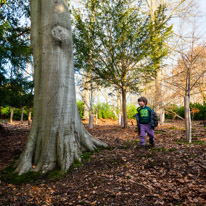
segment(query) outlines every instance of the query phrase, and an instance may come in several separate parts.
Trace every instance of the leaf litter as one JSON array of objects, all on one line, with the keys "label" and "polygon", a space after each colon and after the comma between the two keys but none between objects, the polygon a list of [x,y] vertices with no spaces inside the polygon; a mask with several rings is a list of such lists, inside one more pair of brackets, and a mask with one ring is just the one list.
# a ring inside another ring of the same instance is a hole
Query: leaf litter
[{"label": "leaf litter", "polygon": [[[87,129],[93,136],[100,139],[109,144],[109,148],[92,153],[85,163],[73,168],[65,175],[57,179],[51,179],[40,177],[35,181],[27,183],[16,184],[1,180],[0,191],[0,205],[86,205],[154,205],[206,205],[206,129],[198,121],[193,123],[193,139],[195,140],[191,145],[184,141],[184,122],[180,121],[174,121],[166,123],[155,130],[156,146],[152,148],[141,151],[139,147],[139,138],[135,130],[135,121],[129,128],[125,130],[117,126],[117,122],[111,120],[106,122],[99,120],[98,125],[95,125],[93,129]],[[1,143],[0,152],[1,157],[0,162],[0,170],[4,169],[14,160],[19,156],[25,146],[28,134],[30,128],[24,124],[20,124],[17,122],[14,124],[3,124],[5,130],[0,133],[0,139]],[[148,143],[148,137],[146,139]]]}]

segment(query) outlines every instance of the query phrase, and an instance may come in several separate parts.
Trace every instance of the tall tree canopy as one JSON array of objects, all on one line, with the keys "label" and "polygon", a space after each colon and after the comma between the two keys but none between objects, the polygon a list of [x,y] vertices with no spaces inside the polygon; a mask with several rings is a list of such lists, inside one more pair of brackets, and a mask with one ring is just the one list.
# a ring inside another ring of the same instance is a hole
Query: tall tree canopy
[{"label": "tall tree canopy", "polygon": [[[127,127],[126,100],[126,92],[131,91],[138,92],[140,84],[150,81],[154,78],[160,66],[161,60],[167,53],[167,49],[164,43],[171,33],[172,26],[166,26],[165,15],[165,6],[161,5],[156,11],[153,20],[141,10],[143,4],[141,0],[134,4],[134,1],[128,0],[96,1],[92,0],[92,1],[87,1],[85,5],[86,11],[74,10],[74,41],[75,49],[77,53],[76,58],[77,66],[85,69],[89,62],[88,55],[92,58],[92,65],[90,68],[94,76],[92,79],[101,84],[108,85],[113,85],[116,89],[121,91],[122,95],[122,107],[124,119],[124,126]],[[92,7],[88,7],[88,2],[94,6]],[[92,15],[94,21],[90,21],[90,17]],[[92,8],[94,12],[90,12]],[[89,10],[86,14],[85,12]]]},{"label": "tall tree canopy", "polygon": [[0,17],[0,81],[0,97],[5,101],[1,101],[1,105],[7,104],[11,105],[15,102],[13,97],[18,93],[17,90],[23,87],[23,83],[26,79],[23,74],[27,64],[32,62],[30,43],[30,22],[28,18],[29,16],[29,0],[7,0],[6,3],[1,6]]}]

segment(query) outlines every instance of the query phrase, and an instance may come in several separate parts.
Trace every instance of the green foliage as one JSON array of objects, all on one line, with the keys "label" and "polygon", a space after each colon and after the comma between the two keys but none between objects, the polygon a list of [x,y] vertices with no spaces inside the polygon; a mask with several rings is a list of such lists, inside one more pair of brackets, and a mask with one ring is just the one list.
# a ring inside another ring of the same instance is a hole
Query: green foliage
[{"label": "green foliage", "polygon": [[166,116],[165,114],[166,119],[172,119],[175,114],[175,113],[184,118],[184,107],[183,106],[179,107],[177,105],[173,104],[169,105],[168,104],[167,108],[169,112],[166,112]]},{"label": "green foliage", "polygon": [[130,141],[128,140],[125,144],[121,145],[119,149],[129,149],[131,146],[132,145]]},{"label": "green foliage", "polygon": [[157,72],[160,68],[162,59],[166,56],[167,56],[168,52],[167,39],[171,36],[173,32],[172,33],[173,26],[167,26],[166,22],[166,18],[165,14],[166,6],[161,4],[156,10],[152,16],[150,16],[150,23],[149,27],[150,33],[148,40],[148,44],[150,44],[150,47],[148,52],[150,61],[149,72],[150,73],[152,72],[155,77]]},{"label": "green foliage", "polygon": [[0,110],[1,116],[1,117],[5,118],[9,118],[10,116],[10,107],[8,106],[6,107],[2,107],[0,108],[1,112]]},{"label": "green foliage", "polygon": [[176,148],[169,148],[168,150],[169,152],[173,152],[177,150]]},{"label": "green foliage", "polygon": [[81,161],[77,159],[76,158],[70,167],[70,170],[75,169],[73,168],[79,167],[90,159],[91,159],[91,156],[94,155],[95,151],[97,153],[100,151],[100,148],[98,148],[94,151],[87,152],[83,152],[81,156]]},{"label": "green foliage", "polygon": [[84,105],[83,101],[78,100],[77,103],[78,110],[81,118],[83,118],[83,113],[84,113],[83,109]]},{"label": "green foliage", "polygon": [[182,107],[178,107],[176,111],[176,113],[180,116],[184,118],[184,106],[180,106]]},{"label": "green foliage", "polygon": [[39,175],[37,172],[29,172],[25,174],[21,175],[20,176],[14,173],[15,169],[13,166],[14,166],[14,161],[10,166],[1,171],[0,172],[0,177],[1,181],[2,181],[13,184],[23,184],[36,181],[38,179]]},{"label": "green foliage", "polygon": [[116,117],[113,111],[113,107],[110,105],[106,103],[101,103],[97,105],[96,104],[95,109],[97,109],[98,113],[98,118],[103,119],[101,118],[106,119],[116,119]]},{"label": "green foliage", "polygon": [[[5,107],[1,107],[1,118],[9,119],[8,118],[10,117],[11,107],[7,106]],[[14,108],[14,112],[13,117],[14,120],[20,120],[21,118],[21,110],[23,109],[19,108]],[[24,120],[27,120],[28,118],[29,108],[25,107],[24,112]]]},{"label": "green foliage", "polygon": [[[192,114],[191,115],[193,120],[206,120],[206,105],[204,102],[203,104],[197,103],[192,104],[191,102],[190,107],[191,112],[192,110],[192,108],[196,108],[200,111],[199,112]],[[184,106],[179,107],[176,105],[170,105],[171,110],[183,118],[184,118]],[[166,117],[167,119],[171,119],[173,115],[166,113]]]},{"label": "green foliage", "polygon": [[[9,63],[13,66],[24,68],[26,63],[31,61],[30,37],[30,22],[28,18],[29,16],[29,0],[7,0],[7,4],[6,4],[1,7],[0,18],[0,34],[1,32],[0,39],[0,67],[1,69]],[[23,18],[26,21],[22,21]]]},{"label": "green foliage", "polygon": [[61,170],[56,169],[51,171],[50,171],[44,175],[45,177],[51,180],[51,179],[56,180],[57,180],[61,179],[64,175]]},{"label": "green foliage", "polygon": [[24,75],[26,67],[28,63],[32,63],[32,58],[30,44],[30,30],[29,7],[29,0],[7,0],[7,4],[3,5],[0,12],[0,100],[1,98],[0,106],[4,106],[7,105],[17,107],[28,106],[25,102],[28,93],[32,93],[30,86],[33,84],[30,77]]},{"label": "green foliage", "polygon": [[71,170],[77,167],[80,167],[82,165],[80,160],[76,159],[75,159],[72,164],[71,163],[70,170]]},{"label": "green foliage", "polygon": [[191,108],[195,108],[199,109],[199,112],[198,113],[194,113],[193,118],[193,120],[206,120],[206,103],[202,104],[196,103],[192,104],[190,104],[190,108],[193,109]]},{"label": "green foliage", "polygon": [[[101,119],[117,119],[117,117],[115,115],[113,106],[105,103],[101,103],[99,104],[94,106],[95,111],[98,111],[98,118]],[[131,104],[127,105],[127,115],[129,119],[131,119],[135,118],[134,116],[136,113],[136,106],[134,104]],[[82,117],[83,119],[83,107],[84,103],[78,99],[77,104],[81,119]],[[118,111],[115,112],[118,113]]]},{"label": "green foliage", "polygon": [[[124,95],[127,91],[138,91],[141,84],[154,80],[162,60],[167,54],[167,47],[165,43],[171,34],[172,32],[172,27],[166,25],[165,7],[161,6],[154,12],[154,18],[150,17],[147,12],[143,12],[146,5],[146,1],[120,0],[111,0],[97,1],[87,0],[89,1],[84,1],[81,9],[72,9],[73,21],[74,63],[76,72],[77,71],[85,70],[81,73],[87,75],[87,83],[94,81],[98,85],[102,85],[106,87],[112,86]],[[104,114],[99,114],[99,118],[108,118]],[[124,100],[123,110],[125,113],[125,102]],[[130,113],[128,117],[132,118]]]},{"label": "green foliage", "polygon": [[[112,106],[108,104],[104,103],[101,103],[97,105],[94,105],[94,109],[98,111],[98,118],[101,119],[116,119],[115,114],[114,114]],[[81,118],[83,118],[83,109],[84,103],[82,101],[78,100],[77,103],[78,108],[80,115]]]},{"label": "green foliage", "polygon": [[0,180],[7,183],[12,184],[18,185],[25,184],[33,182],[37,182],[41,183],[42,179],[51,181],[54,180],[58,180],[64,176],[64,175],[60,170],[56,169],[52,170],[45,174],[37,172],[31,172],[31,171],[27,173],[22,175],[16,175],[18,174],[14,173],[15,169],[14,164],[16,162],[12,162],[9,166],[4,169],[0,171]]},{"label": "green foliage", "polygon": [[202,145],[206,144],[206,142],[205,141],[195,140],[193,140],[190,144],[188,141],[181,139],[179,140],[175,140],[176,143],[181,144],[186,144],[190,145],[193,144],[198,145]]},{"label": "green foliage", "polygon": [[168,129],[176,130],[179,128],[173,126]]},{"label": "green foliage", "polygon": [[[84,4],[82,9],[72,9],[74,27],[73,34],[75,54],[74,57],[75,67],[78,71],[83,68],[86,72],[91,71],[96,83],[102,84],[106,86],[113,85],[116,89],[121,90],[124,88],[132,90],[136,92],[139,88],[140,81],[149,81],[155,77],[157,68],[155,65],[168,53],[165,44],[166,39],[170,36],[172,27],[167,27],[165,19],[165,7],[159,7],[155,13],[154,23],[147,14],[142,12],[142,8],[145,6],[143,1],[138,1],[134,4],[133,0],[119,0],[91,1],[89,0]],[[139,62],[144,62],[144,64],[139,64]]]},{"label": "green foliage", "polygon": [[[22,109],[20,108],[16,108],[14,109],[13,118],[15,120],[20,120],[21,119],[21,115]],[[23,116],[24,120],[27,120],[28,118],[28,111],[29,113],[28,109],[24,109],[24,118]]]},{"label": "green foliage", "polygon": [[127,115],[128,119],[133,119],[136,117],[134,116],[137,112],[137,106],[133,104],[129,104],[128,106],[127,104]]}]

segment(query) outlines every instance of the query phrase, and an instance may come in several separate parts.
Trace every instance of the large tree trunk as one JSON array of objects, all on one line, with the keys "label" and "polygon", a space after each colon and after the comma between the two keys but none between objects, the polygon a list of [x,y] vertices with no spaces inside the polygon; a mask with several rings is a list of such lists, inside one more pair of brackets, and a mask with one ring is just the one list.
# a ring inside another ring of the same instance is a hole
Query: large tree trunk
[{"label": "large tree trunk", "polygon": [[123,116],[124,128],[128,128],[127,114],[126,103],[126,90],[124,89],[122,89],[122,106]]},{"label": "large tree trunk", "polygon": [[96,150],[96,147],[107,146],[106,144],[92,137],[85,129],[81,123],[76,103],[73,62],[72,39],[72,35],[67,0],[31,0],[31,23],[32,27],[31,38],[33,52],[35,72],[34,76],[35,84],[34,107],[34,115],[32,125],[27,144],[16,165],[16,172],[20,175],[31,170],[34,163],[34,171],[39,171],[46,172],[59,166],[64,173],[68,170],[75,159],[81,160],[82,151]]},{"label": "large tree trunk", "polygon": [[185,119],[186,135],[186,139],[190,144],[192,139],[191,136],[191,118],[189,104],[189,98],[190,97],[186,96],[184,98],[184,105]]},{"label": "large tree trunk", "polygon": [[11,107],[10,119],[10,123],[13,123],[13,117],[14,107]]}]

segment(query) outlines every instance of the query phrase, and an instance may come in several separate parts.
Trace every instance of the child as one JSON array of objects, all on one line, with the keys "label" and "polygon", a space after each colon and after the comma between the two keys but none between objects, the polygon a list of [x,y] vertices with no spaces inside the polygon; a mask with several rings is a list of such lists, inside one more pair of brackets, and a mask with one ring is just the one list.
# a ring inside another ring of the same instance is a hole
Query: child
[{"label": "child", "polygon": [[143,147],[145,147],[145,139],[146,133],[148,134],[149,138],[150,147],[154,147],[154,127],[152,127],[152,111],[150,107],[146,106],[147,104],[147,100],[145,97],[141,97],[138,99],[138,103],[140,107],[137,108],[137,113],[136,115],[138,126],[139,131],[140,135],[140,145]]}]

